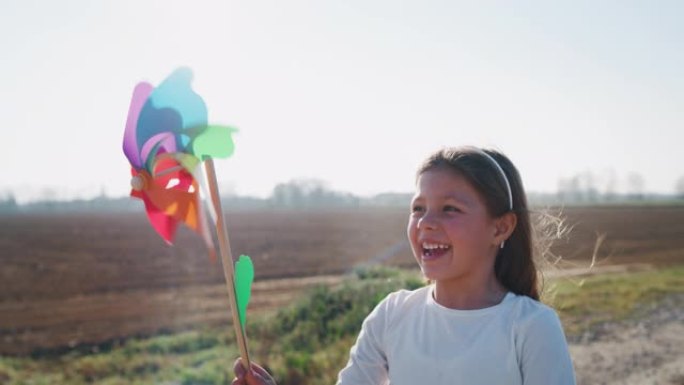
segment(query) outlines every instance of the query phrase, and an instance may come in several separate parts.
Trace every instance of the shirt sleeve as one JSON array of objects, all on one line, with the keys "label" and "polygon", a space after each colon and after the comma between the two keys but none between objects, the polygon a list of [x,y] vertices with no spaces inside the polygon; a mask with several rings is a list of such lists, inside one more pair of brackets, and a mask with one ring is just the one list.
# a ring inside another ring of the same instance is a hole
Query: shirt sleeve
[{"label": "shirt sleeve", "polygon": [[575,385],[575,375],[565,336],[558,316],[552,309],[547,308],[532,317],[524,329],[522,337],[521,369],[523,381],[523,385]]},{"label": "shirt sleeve", "polygon": [[384,347],[384,340],[387,321],[387,316],[388,298],[385,298],[367,317],[362,324],[362,328],[357,338],[355,345],[351,348],[349,360],[345,368],[340,371],[338,378],[337,385],[382,385],[389,384],[388,375],[388,365]]}]

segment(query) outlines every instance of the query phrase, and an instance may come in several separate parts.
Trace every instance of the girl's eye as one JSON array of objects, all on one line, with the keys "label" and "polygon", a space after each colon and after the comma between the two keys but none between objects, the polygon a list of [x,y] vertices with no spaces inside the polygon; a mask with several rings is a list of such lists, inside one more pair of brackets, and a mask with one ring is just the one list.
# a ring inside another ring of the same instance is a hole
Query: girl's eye
[{"label": "girl's eye", "polygon": [[416,212],[422,212],[424,210],[422,206],[418,205],[414,205],[414,207],[413,205],[411,211],[415,213]]},{"label": "girl's eye", "polygon": [[462,211],[458,208],[454,206],[449,205],[445,205],[447,206],[444,206],[444,211],[449,212],[459,212]]}]

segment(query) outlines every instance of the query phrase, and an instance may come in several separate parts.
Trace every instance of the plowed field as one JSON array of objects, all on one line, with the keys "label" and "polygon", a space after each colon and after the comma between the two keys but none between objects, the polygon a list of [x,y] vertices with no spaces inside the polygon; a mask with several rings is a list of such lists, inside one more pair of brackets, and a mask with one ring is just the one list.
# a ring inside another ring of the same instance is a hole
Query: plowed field
[{"label": "plowed field", "polygon": [[[38,350],[63,349],[79,345],[99,344],[127,337],[231,322],[221,263],[209,261],[200,239],[190,232],[181,228],[174,247],[167,246],[153,231],[142,214],[113,213],[85,215],[17,215],[0,217],[0,354],[24,354]],[[266,311],[288,303],[304,290],[318,284],[336,284],[358,264],[377,263],[413,267],[414,263],[405,239],[406,209],[363,208],[325,211],[267,211],[230,213],[226,215],[234,255],[249,254],[255,262],[256,280],[249,312]],[[597,255],[600,266],[654,265],[684,263],[684,206],[646,207],[565,208],[566,223],[574,227],[568,238],[557,243],[553,251],[564,257],[561,267],[587,266],[597,240],[602,233],[606,237]]]}]

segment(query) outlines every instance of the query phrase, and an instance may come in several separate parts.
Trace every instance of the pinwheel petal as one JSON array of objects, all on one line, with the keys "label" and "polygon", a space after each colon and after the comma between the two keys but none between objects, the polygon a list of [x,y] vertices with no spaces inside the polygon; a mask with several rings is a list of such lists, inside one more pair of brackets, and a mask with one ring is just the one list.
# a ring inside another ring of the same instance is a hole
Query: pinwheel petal
[{"label": "pinwheel petal", "polygon": [[166,215],[164,212],[160,211],[154,203],[144,194],[142,194],[142,199],[145,205],[147,216],[154,230],[169,244],[173,243],[178,223],[178,221],[171,216]]},{"label": "pinwheel petal", "polygon": [[178,69],[171,74],[157,87],[153,90],[141,111],[137,123],[137,134],[136,138],[139,145],[162,133],[170,133],[174,135],[176,142],[179,151],[187,152],[186,148],[191,140],[191,136],[185,131],[194,128],[207,126],[207,111],[206,106],[202,98],[191,89],[192,71],[183,67]]},{"label": "pinwheel petal", "polygon": [[167,169],[179,166],[195,176],[196,172],[199,170],[200,160],[193,155],[179,152],[172,153],[161,153],[155,158],[152,167],[157,174],[164,171],[159,171],[162,169]]},{"label": "pinwheel petal", "polygon": [[182,125],[183,129],[206,126],[208,121],[207,115],[208,115],[206,106],[202,98],[191,89],[191,82],[193,77],[192,72],[188,67],[182,67],[177,69],[162,82],[154,91],[150,97],[154,104],[158,108],[172,108],[178,112],[182,119]]},{"label": "pinwheel petal", "polygon": [[126,123],[124,135],[123,150],[131,165],[137,168],[142,167],[143,161],[140,156],[137,141],[136,130],[139,116],[144,104],[152,92],[153,86],[148,83],[142,82],[135,86]]},{"label": "pinwheel petal", "polygon": [[142,146],[140,153],[141,160],[150,173],[152,173],[152,169],[155,159],[155,157],[162,153],[172,153],[177,150],[175,137],[172,133],[164,132],[155,135],[149,139]]},{"label": "pinwheel petal", "polygon": [[[178,147],[177,138],[182,130],[182,119],[179,113],[173,108],[163,108],[155,106],[151,96],[142,108],[137,124],[136,138],[139,152],[141,153],[141,158],[144,163],[149,157],[150,149],[158,145],[165,136],[171,136],[176,143],[176,148]],[[145,156],[142,155],[143,151],[143,146],[146,153]]]},{"label": "pinwheel petal", "polygon": [[214,158],[226,158],[232,155],[234,151],[234,143],[232,139],[232,133],[238,130],[230,126],[209,125],[195,136],[192,142],[192,153],[199,159],[204,160],[209,157]]},{"label": "pinwheel petal", "polygon": [[145,187],[145,194],[158,210],[185,224],[196,232],[200,223],[199,188],[191,173],[186,170],[178,161],[171,157],[162,157],[155,164],[154,175]]}]

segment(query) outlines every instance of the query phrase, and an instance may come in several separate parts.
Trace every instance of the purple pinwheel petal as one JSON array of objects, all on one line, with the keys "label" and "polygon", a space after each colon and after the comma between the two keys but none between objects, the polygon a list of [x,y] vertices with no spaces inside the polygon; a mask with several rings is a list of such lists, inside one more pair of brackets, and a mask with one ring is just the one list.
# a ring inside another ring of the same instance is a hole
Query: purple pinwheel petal
[{"label": "purple pinwheel petal", "polygon": [[136,133],[139,115],[142,108],[154,89],[154,87],[148,83],[142,82],[135,86],[131,102],[125,128],[123,144],[123,150],[131,165],[136,168],[141,168],[143,163],[139,153],[137,144]]},{"label": "purple pinwheel petal", "polygon": [[[163,132],[158,134],[157,134],[147,140],[143,145],[140,154],[142,160],[144,164],[148,164],[149,156],[156,156],[158,151],[162,150],[167,153],[172,153],[177,151],[175,135],[171,132]],[[151,153],[154,149],[156,153]],[[152,169],[147,171],[152,173]]]}]

